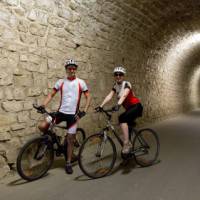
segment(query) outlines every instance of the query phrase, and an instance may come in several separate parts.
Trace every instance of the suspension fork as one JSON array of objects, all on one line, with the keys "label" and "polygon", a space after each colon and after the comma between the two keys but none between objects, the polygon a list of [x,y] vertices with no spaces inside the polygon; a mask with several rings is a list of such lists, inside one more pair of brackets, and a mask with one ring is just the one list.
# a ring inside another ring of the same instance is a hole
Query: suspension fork
[{"label": "suspension fork", "polygon": [[42,158],[44,155],[46,151],[46,150],[48,147],[49,136],[47,135],[45,135],[43,139],[44,141],[38,145],[37,150],[34,156],[34,159],[38,160],[42,159]]},{"label": "suspension fork", "polygon": [[102,137],[101,140],[100,144],[98,144],[96,154],[97,157],[101,157],[102,154],[104,150],[105,144],[107,140],[107,131],[108,129],[107,128],[105,129],[100,133]]}]

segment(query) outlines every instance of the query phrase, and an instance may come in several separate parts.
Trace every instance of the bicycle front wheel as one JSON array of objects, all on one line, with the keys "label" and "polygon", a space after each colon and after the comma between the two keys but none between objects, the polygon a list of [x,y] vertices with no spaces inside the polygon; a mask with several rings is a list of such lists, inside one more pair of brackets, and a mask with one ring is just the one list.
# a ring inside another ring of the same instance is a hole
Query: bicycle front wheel
[{"label": "bicycle front wheel", "polygon": [[117,154],[115,145],[111,138],[109,136],[105,136],[101,134],[95,134],[90,136],[89,136],[83,143],[80,148],[79,155],[79,160],[78,160],[80,168],[84,174],[91,178],[100,178],[105,176],[108,175],[114,166],[116,159]]},{"label": "bicycle front wheel", "polygon": [[33,139],[29,141],[23,146],[18,155],[17,160],[17,169],[18,173],[22,178],[26,180],[31,181],[38,179],[44,175],[45,175],[52,165],[54,159],[54,155],[53,146],[51,142],[52,141],[49,141],[47,137],[42,137],[42,136]]},{"label": "bicycle front wheel", "polygon": [[138,132],[133,141],[133,146],[135,157],[136,163],[143,167],[152,166],[150,165],[154,164],[158,157],[160,148],[159,140],[157,135],[156,132],[151,129],[147,128],[146,129],[142,129]]},{"label": "bicycle front wheel", "polygon": [[82,128],[77,128],[76,137],[74,145],[74,149],[76,150],[80,148],[81,144],[82,144],[86,137],[85,132]]}]

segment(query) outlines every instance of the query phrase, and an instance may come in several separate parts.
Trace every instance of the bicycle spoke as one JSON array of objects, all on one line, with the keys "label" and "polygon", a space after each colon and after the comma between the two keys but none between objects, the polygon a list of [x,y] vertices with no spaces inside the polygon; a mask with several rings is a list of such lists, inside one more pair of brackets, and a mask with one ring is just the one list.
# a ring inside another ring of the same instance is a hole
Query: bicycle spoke
[{"label": "bicycle spoke", "polygon": [[134,140],[134,152],[136,161],[139,165],[144,166],[149,166],[153,164],[156,160],[158,156],[159,152],[159,142],[158,138],[156,134],[153,130],[149,129],[143,129],[139,131]]},{"label": "bicycle spoke", "polygon": [[90,136],[85,142],[81,148],[80,150],[79,159],[79,163],[80,167],[85,174],[90,177],[94,178],[98,178],[104,176],[109,173],[113,166],[116,158],[116,150],[114,146],[113,148],[113,143],[108,139],[104,140],[104,136],[98,134],[96,135]]}]

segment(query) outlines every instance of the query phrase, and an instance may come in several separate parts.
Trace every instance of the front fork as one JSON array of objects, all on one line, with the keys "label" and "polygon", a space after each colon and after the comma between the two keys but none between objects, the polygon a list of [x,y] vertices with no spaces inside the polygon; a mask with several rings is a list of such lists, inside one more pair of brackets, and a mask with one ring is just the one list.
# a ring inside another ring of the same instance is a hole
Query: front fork
[{"label": "front fork", "polygon": [[98,143],[96,154],[96,157],[101,157],[101,156],[103,153],[106,141],[107,141],[107,132],[104,130],[101,134],[100,139],[101,139],[100,143]]}]

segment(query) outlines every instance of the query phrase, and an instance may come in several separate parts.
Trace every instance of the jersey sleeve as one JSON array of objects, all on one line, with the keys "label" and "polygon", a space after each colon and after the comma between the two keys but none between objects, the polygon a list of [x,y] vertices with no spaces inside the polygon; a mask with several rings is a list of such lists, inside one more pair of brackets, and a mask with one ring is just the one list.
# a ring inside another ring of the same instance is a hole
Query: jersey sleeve
[{"label": "jersey sleeve", "polygon": [[126,82],[124,88],[125,90],[125,88],[132,89],[132,86],[130,82]]},{"label": "jersey sleeve", "polygon": [[62,79],[59,79],[55,84],[53,89],[57,91],[59,91],[61,87],[62,81],[63,83]]},{"label": "jersey sleeve", "polygon": [[114,84],[112,88],[112,92],[113,90],[116,94],[116,84]]},{"label": "jersey sleeve", "polygon": [[80,85],[81,83],[81,88],[82,92],[87,92],[88,90],[87,84],[86,84],[84,80],[81,80]]}]

